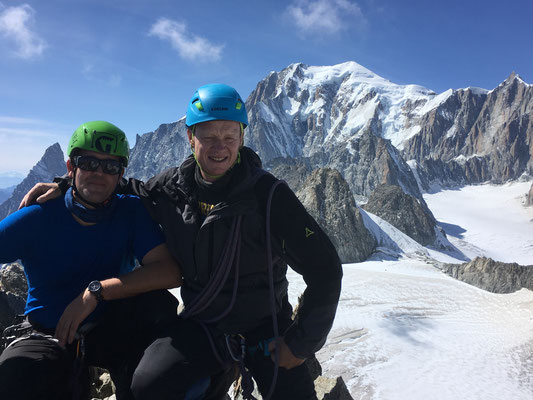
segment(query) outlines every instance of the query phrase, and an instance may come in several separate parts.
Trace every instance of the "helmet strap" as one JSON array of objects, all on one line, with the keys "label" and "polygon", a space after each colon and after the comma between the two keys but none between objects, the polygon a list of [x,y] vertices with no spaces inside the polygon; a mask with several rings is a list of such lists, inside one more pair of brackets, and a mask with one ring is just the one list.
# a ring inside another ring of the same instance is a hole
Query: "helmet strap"
[{"label": "helmet strap", "polygon": [[80,200],[85,204],[96,209],[101,208],[105,208],[109,203],[109,202],[114,195],[116,191],[116,190],[105,200],[102,202],[98,203],[92,202],[84,198],[80,191],[77,189],[76,182],[76,173],[77,167],[75,167],[72,182],[72,186],[73,194],[76,198]]}]

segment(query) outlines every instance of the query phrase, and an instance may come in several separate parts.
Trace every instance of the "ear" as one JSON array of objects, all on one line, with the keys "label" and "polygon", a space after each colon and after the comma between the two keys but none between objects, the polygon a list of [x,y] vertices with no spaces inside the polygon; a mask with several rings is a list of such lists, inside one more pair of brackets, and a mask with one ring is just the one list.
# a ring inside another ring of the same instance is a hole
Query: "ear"
[{"label": "ear", "polygon": [[189,142],[191,146],[194,146],[194,141],[192,129],[188,127],[187,130],[187,134]]},{"label": "ear", "polygon": [[70,158],[67,161],[67,166],[68,176],[73,179],[75,171],[74,167]]}]

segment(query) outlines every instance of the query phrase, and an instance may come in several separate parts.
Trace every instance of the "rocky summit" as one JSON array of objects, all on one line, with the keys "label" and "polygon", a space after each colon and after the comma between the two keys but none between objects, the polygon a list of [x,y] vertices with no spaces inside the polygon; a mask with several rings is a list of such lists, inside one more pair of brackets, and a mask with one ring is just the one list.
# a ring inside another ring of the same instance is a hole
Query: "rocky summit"
[{"label": "rocky summit", "polygon": [[376,249],[376,240],[364,225],[361,215],[350,190],[346,182],[337,170],[321,168],[313,171],[297,191],[296,194],[306,208],[328,235],[337,250],[342,263],[351,263],[363,261]]},{"label": "rocky summit", "polygon": [[399,186],[393,185],[379,185],[372,193],[367,203],[362,207],[367,211],[380,217],[419,243],[426,246],[435,244],[437,227],[437,222],[424,200],[420,200],[404,192]]},{"label": "rocky summit", "polygon": [[46,150],[43,156],[40,160],[30,171],[28,175],[14,190],[10,198],[0,205],[0,220],[4,218],[8,215],[17,210],[20,202],[26,193],[38,182],[51,182],[54,177],[64,175],[67,171],[63,153],[59,144],[55,143]]},{"label": "rocky summit", "polygon": [[485,290],[496,293],[511,293],[524,288],[533,290],[533,265],[523,266],[516,263],[506,263],[495,261],[491,258],[477,257],[468,263],[458,264],[446,264],[442,266],[442,271],[455,278]]}]

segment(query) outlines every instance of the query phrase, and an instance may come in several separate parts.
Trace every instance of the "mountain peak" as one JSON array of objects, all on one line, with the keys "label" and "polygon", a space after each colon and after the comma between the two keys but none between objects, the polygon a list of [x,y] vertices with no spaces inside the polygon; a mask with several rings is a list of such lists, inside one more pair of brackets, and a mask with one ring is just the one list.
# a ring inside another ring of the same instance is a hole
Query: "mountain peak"
[{"label": "mountain peak", "polygon": [[18,205],[26,193],[38,182],[50,182],[54,177],[63,175],[66,171],[66,165],[64,159],[64,155],[58,142],[47,148],[43,156],[30,171],[28,175],[14,190],[10,198],[0,205],[0,219],[3,219],[4,217],[17,210]]},{"label": "mountain peak", "polygon": [[516,80],[518,80],[518,82],[529,86],[529,84],[523,80],[523,78],[518,74],[514,71],[509,75],[509,76],[503,83],[503,85],[507,85],[512,83]]}]

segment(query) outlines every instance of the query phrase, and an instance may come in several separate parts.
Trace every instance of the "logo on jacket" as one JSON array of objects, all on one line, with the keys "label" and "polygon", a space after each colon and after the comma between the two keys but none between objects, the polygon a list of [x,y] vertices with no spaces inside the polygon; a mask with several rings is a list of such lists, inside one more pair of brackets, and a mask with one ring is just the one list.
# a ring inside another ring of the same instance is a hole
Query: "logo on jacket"
[{"label": "logo on jacket", "polygon": [[306,238],[307,238],[315,233],[313,232],[315,231],[312,231],[308,228],[307,227],[305,228]]},{"label": "logo on jacket", "polygon": [[200,211],[202,215],[207,216],[211,211],[214,208],[215,204],[211,204],[199,201],[198,203],[199,205]]}]

